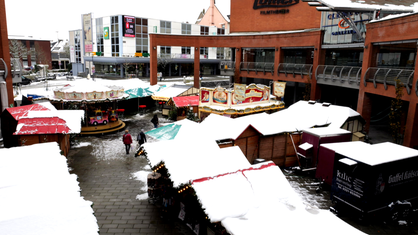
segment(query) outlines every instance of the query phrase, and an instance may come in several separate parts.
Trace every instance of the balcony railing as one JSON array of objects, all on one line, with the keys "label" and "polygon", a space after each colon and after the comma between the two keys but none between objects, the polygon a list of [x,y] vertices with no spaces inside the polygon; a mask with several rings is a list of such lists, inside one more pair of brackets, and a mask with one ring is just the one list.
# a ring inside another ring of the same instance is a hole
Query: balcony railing
[{"label": "balcony railing", "polygon": [[[414,70],[409,69],[393,68],[387,68],[369,67],[364,76],[364,85],[367,86],[367,82],[373,82],[375,88],[377,87],[377,83],[384,84],[384,88],[387,89],[389,85],[396,85],[396,81],[398,78],[406,89],[408,94],[411,94],[412,82],[413,82]],[[418,88],[418,84],[416,84],[416,88]],[[418,91],[417,94],[418,96]]]},{"label": "balcony railing", "polygon": [[315,72],[315,76],[317,80],[323,79],[325,81],[329,80],[332,81],[339,81],[342,83],[346,82],[349,84],[355,83],[356,85],[360,85],[362,67],[345,66],[325,65],[319,65],[316,70]]},{"label": "balcony railing", "polygon": [[220,69],[223,70],[232,70],[230,69],[234,70],[235,68],[235,61],[221,61],[220,64]]},{"label": "balcony railing", "polygon": [[313,65],[311,64],[304,64],[284,63],[280,63],[278,67],[278,73],[285,73],[285,76],[289,75],[287,74],[292,74],[294,78],[297,73],[303,77],[303,75],[308,75],[311,79]]},{"label": "balcony railing", "polygon": [[256,75],[258,72],[262,72],[265,74],[268,72],[270,72],[273,76],[274,72],[274,63],[256,62],[241,62],[240,65],[240,71],[247,71],[248,74],[251,71],[255,71]]}]

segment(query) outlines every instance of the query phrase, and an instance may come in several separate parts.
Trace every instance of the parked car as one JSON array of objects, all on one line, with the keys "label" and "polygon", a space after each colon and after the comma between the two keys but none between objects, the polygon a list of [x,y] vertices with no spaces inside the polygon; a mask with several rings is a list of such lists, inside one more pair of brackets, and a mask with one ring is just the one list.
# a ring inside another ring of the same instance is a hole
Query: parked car
[{"label": "parked car", "polygon": [[32,83],[32,80],[24,76],[21,76],[22,80],[21,84],[24,85],[28,85]]},{"label": "parked car", "polygon": [[15,85],[20,85],[18,84],[25,85],[29,85],[32,81],[32,80],[24,76],[21,76],[21,82],[15,83],[12,84]]}]

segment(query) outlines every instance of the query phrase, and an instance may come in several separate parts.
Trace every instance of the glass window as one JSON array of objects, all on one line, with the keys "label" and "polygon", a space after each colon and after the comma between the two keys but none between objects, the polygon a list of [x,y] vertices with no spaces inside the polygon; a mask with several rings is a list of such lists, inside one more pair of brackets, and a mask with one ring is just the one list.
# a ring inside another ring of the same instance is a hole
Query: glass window
[{"label": "glass window", "polygon": [[191,33],[191,25],[189,24],[182,24],[182,34],[186,34],[190,35]]},{"label": "glass window", "polygon": [[199,34],[204,35],[209,35],[209,27],[207,26],[201,26],[201,33]]}]

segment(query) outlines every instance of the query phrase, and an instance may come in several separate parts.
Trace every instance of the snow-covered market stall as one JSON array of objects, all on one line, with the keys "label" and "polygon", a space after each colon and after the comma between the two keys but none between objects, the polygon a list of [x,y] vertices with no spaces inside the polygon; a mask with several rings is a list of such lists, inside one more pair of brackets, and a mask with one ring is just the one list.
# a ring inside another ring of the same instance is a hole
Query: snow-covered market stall
[{"label": "snow-covered market stall", "polygon": [[60,150],[57,143],[43,143],[29,146],[0,149],[0,206],[1,210],[0,217],[0,234],[16,235],[29,234],[56,235],[58,234],[65,235],[99,235],[99,227],[92,206],[92,202],[84,200],[80,193],[81,190],[77,181],[77,176],[69,173],[69,169],[67,163],[67,159],[60,154]]},{"label": "snow-covered market stall", "polygon": [[[162,110],[162,115],[167,116],[168,116],[170,111],[173,109],[173,105],[168,104],[168,101],[174,97],[196,96],[199,92],[199,89],[192,86],[187,85],[173,84],[169,84],[164,88],[160,90],[152,95],[152,99],[156,101],[161,108]],[[194,113],[197,113],[197,107],[193,108],[195,109]]]},{"label": "snow-covered market stall", "polygon": [[[197,234],[223,234],[227,233],[235,235],[240,234],[273,234],[282,233],[291,234],[312,233],[319,229],[321,234],[335,234],[334,230],[327,230],[329,223],[339,227],[339,233],[346,234],[363,234],[361,232],[342,221],[328,210],[322,210],[303,202],[293,190],[279,168],[271,161],[254,165],[250,164],[238,146],[220,148],[215,141],[200,135],[199,138],[191,138],[185,139],[180,137],[170,140],[144,144],[143,153],[149,161],[153,171],[150,175],[148,184],[150,201],[161,204],[163,215],[172,218],[179,218]],[[300,227],[302,220],[305,226]]]},{"label": "snow-covered market stall", "polygon": [[47,142],[57,142],[59,145],[63,155],[67,157],[70,147],[70,135],[75,134],[79,134],[81,131],[81,126],[84,116],[84,110],[57,110],[50,102],[43,102],[41,103],[27,105],[5,109],[2,114],[1,123],[1,129],[4,139],[4,146],[8,148],[12,147],[29,145]]}]

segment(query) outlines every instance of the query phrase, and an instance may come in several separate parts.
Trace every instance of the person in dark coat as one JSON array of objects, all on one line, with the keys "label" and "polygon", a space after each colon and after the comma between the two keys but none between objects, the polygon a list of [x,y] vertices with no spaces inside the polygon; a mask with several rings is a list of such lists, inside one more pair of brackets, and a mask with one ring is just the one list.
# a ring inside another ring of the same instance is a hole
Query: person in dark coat
[{"label": "person in dark coat", "polygon": [[156,113],[153,118],[152,117],[151,121],[154,125],[154,128],[157,128],[159,123],[159,121]]},{"label": "person in dark coat", "polygon": [[145,130],[142,129],[138,135],[137,138],[138,143],[138,147],[140,147],[143,143],[147,142],[146,137],[146,136],[143,131]]},{"label": "person in dark coat", "polygon": [[125,130],[125,134],[123,136],[123,143],[125,144],[126,154],[130,154],[129,153],[131,146],[132,142],[132,138],[131,135],[130,135],[128,130]]}]

